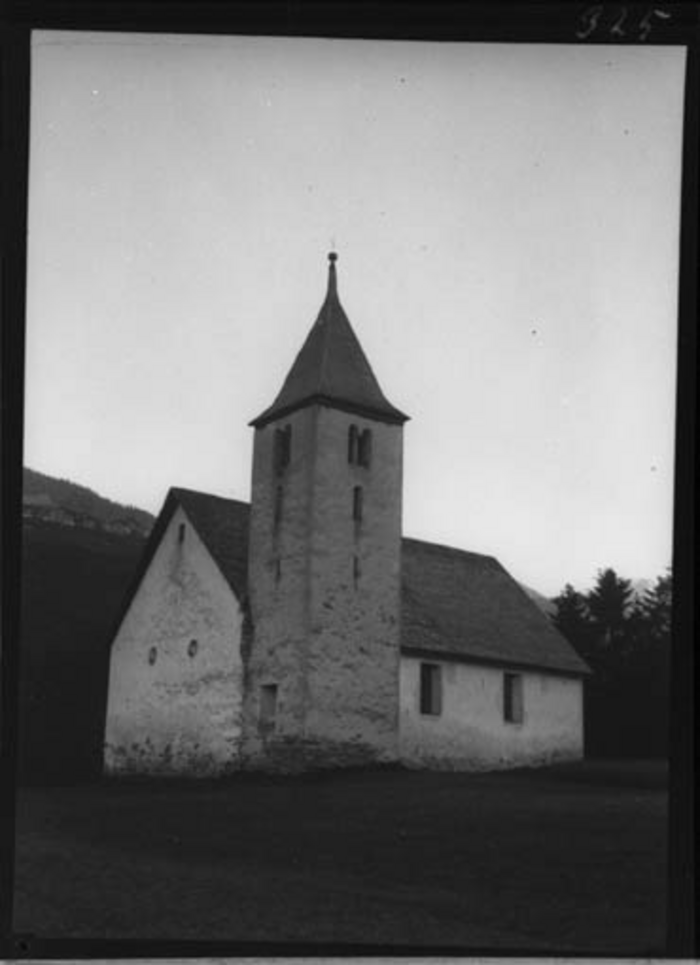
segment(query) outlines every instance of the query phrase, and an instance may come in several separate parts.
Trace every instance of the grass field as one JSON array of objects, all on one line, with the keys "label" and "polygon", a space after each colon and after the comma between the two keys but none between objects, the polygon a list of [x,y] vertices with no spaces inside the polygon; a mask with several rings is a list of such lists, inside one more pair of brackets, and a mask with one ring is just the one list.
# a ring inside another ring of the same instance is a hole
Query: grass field
[{"label": "grass field", "polygon": [[18,791],[15,930],[43,937],[335,942],[486,949],[650,956],[663,954],[665,938],[666,791],[664,766],[651,762],[591,763],[539,770],[480,774],[435,774],[401,771],[338,773],[286,780],[247,776],[217,784],[117,784]]}]

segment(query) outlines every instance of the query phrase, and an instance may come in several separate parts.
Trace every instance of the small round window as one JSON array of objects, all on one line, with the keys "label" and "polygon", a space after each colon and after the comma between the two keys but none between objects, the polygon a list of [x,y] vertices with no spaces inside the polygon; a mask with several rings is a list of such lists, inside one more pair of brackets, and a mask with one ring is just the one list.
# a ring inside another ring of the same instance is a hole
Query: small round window
[{"label": "small round window", "polygon": [[151,647],[148,652],[148,662],[150,665],[154,665],[156,661],[157,655],[157,651],[156,647]]},{"label": "small round window", "polygon": [[189,642],[187,651],[189,656],[192,658],[196,655],[198,648],[198,641],[193,639]]}]

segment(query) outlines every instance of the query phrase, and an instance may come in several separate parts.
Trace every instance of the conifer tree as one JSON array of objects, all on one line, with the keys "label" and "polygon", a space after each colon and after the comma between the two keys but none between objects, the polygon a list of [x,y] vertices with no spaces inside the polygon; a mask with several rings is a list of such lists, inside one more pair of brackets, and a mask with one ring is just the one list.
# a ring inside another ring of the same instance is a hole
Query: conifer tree
[{"label": "conifer tree", "polygon": [[671,635],[672,599],[673,592],[672,581],[672,575],[670,567],[664,576],[658,577],[653,588],[645,592],[642,601],[642,608],[648,622],[651,638],[656,642],[665,642]]},{"label": "conifer tree", "polygon": [[586,732],[587,752],[596,755],[664,755],[667,751],[671,622],[672,604],[672,576],[670,570],[640,597],[635,598],[630,581],[619,577],[612,568],[599,570],[595,586],[588,594],[579,593],[568,583],[554,601],[557,609],[552,621],[587,662],[594,673],[586,684]]},{"label": "conifer tree", "polygon": [[611,567],[604,570],[599,570],[595,586],[588,594],[586,600],[596,631],[598,645],[605,650],[623,644],[627,620],[630,614],[630,606],[633,595],[631,582],[618,576]]}]

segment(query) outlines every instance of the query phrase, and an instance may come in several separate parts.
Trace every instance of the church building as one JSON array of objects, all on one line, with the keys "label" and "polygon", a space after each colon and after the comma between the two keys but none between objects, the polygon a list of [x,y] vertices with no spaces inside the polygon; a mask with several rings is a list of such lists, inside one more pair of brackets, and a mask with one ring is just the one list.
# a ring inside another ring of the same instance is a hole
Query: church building
[{"label": "church building", "polygon": [[275,402],[251,422],[254,432],[251,504],[185,489],[171,488],[155,524],[121,612],[111,650],[104,756],[105,773],[210,776],[245,769],[282,771],[400,762],[412,767],[470,770],[528,765],[578,758],[583,754],[583,680],[589,669],[496,558],[401,536],[403,426],[409,418],[386,399],[338,298],[334,252],[329,254],[328,294]]}]

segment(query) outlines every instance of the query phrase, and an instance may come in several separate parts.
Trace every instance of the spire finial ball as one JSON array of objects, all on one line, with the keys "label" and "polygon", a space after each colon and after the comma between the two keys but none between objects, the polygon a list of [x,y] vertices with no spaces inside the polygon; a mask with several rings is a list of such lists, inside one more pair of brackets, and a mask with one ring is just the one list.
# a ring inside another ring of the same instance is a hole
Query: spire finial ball
[{"label": "spire finial ball", "polygon": [[328,259],[330,263],[332,263],[336,262],[338,257],[337,253],[332,251],[328,255]]}]

